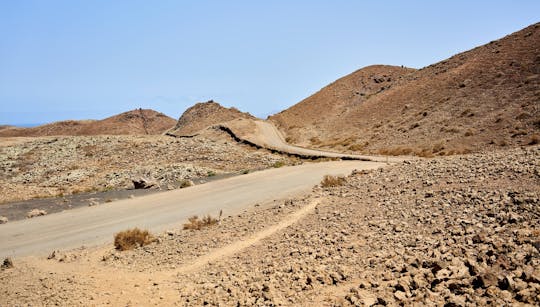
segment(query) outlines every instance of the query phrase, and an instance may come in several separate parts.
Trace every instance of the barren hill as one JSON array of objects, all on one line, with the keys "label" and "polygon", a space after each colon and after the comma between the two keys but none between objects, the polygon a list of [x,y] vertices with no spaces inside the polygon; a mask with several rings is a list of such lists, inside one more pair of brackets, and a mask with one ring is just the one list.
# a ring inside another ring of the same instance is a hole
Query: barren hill
[{"label": "barren hill", "polygon": [[61,121],[31,128],[9,128],[0,130],[0,136],[41,136],[64,135],[130,135],[153,134],[160,134],[174,126],[175,120],[161,113],[147,109],[138,109],[126,112],[101,120],[85,120],[77,121],[73,120]]},{"label": "barren hill", "polygon": [[255,119],[251,114],[242,112],[235,108],[226,108],[211,100],[203,103],[198,103],[186,110],[179,119],[176,125],[169,133],[170,134],[178,136],[190,136],[209,126],[216,124],[241,118],[250,119]]},{"label": "barren hill", "polygon": [[375,66],[367,67],[342,78],[294,106],[270,118],[286,133],[289,141],[299,145],[395,154],[414,152],[418,154],[446,154],[502,146],[515,146],[538,142],[540,126],[540,25],[537,23],[510,35],[416,71],[387,66]]}]

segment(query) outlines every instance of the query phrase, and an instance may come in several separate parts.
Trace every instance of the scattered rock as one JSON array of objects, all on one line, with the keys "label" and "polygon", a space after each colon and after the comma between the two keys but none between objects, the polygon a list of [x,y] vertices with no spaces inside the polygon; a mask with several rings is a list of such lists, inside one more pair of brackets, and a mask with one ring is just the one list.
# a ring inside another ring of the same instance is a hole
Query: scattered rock
[{"label": "scattered rock", "polygon": [[47,212],[45,210],[39,209],[33,209],[27,213],[27,218],[33,218],[35,217],[47,215]]},{"label": "scattered rock", "polygon": [[5,258],[2,265],[0,267],[2,269],[9,269],[14,267],[12,260],[12,259],[8,257],[9,258]]},{"label": "scattered rock", "polygon": [[0,224],[4,224],[8,222],[9,221],[7,217],[3,216],[0,216]]}]

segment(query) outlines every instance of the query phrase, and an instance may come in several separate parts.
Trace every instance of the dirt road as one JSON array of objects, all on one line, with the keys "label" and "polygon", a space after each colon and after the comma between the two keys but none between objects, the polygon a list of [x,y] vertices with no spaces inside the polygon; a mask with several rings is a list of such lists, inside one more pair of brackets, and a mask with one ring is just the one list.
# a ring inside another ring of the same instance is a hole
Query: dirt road
[{"label": "dirt road", "polygon": [[226,123],[222,124],[234,133],[236,137],[249,141],[249,142],[268,149],[274,149],[284,153],[296,154],[305,156],[320,157],[354,159],[371,161],[390,162],[398,162],[404,159],[400,157],[376,156],[357,155],[318,150],[300,147],[289,144],[286,142],[281,132],[269,121],[254,120],[255,130],[248,133],[243,132],[242,122]]},{"label": "dirt road", "polygon": [[96,245],[112,241],[114,233],[132,227],[140,227],[155,231],[162,231],[172,227],[177,227],[192,215],[211,214],[215,217],[222,209],[225,216],[237,213],[248,207],[258,203],[286,197],[305,192],[320,181],[325,174],[348,174],[354,169],[371,169],[384,166],[384,163],[354,161],[339,162],[311,163],[293,167],[286,167],[268,170],[199,185],[185,189],[171,191],[90,207],[81,208],[41,217],[0,225],[0,257],[48,254],[53,250]]}]

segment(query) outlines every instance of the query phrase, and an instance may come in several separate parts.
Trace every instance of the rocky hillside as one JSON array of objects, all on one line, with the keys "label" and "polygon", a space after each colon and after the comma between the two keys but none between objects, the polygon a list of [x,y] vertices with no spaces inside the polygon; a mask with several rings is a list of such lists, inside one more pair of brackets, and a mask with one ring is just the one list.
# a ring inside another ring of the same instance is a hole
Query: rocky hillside
[{"label": "rocky hillside", "polygon": [[6,137],[23,136],[27,137],[69,135],[73,136],[94,135],[132,135],[155,134],[160,134],[174,126],[175,120],[161,113],[147,109],[138,109],[126,112],[101,120],[90,120],[76,121],[72,120],[56,122],[32,128],[9,128],[0,130],[0,137]]},{"label": "rocky hillside", "polygon": [[351,150],[372,153],[406,154],[411,152],[424,155],[445,154],[490,148],[537,143],[540,127],[540,24],[535,24],[513,34],[416,71],[385,66],[367,67],[339,80],[296,105],[270,118],[287,134],[289,141],[298,145]]},{"label": "rocky hillside", "polygon": [[242,112],[235,108],[226,108],[211,100],[203,103],[198,103],[186,110],[179,119],[175,127],[171,131],[167,132],[172,135],[181,136],[191,136],[197,134],[199,131],[212,125],[240,118],[252,119],[254,118],[251,114]]}]

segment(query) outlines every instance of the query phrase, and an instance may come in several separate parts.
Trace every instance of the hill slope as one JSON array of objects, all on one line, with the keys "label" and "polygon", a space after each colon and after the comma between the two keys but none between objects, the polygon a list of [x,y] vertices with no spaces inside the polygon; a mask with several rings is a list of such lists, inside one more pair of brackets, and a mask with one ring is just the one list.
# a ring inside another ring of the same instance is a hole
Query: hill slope
[{"label": "hill slope", "polygon": [[[501,39],[463,53],[416,71],[408,69],[400,71],[397,67],[379,66],[367,67],[337,81],[296,105],[270,118],[287,134],[289,141],[299,145],[395,154],[413,152],[427,154],[446,154],[497,146],[520,145],[537,142],[537,134],[540,130],[540,24],[535,24]],[[391,76],[391,80],[386,82],[374,76],[383,74]],[[371,87],[365,86],[366,82],[371,82]],[[360,93],[366,93],[362,98]]]},{"label": "hill slope", "polygon": [[242,112],[235,108],[226,108],[211,100],[203,103],[198,103],[186,110],[181,116],[175,126],[168,134],[179,136],[190,136],[196,134],[201,130],[216,124],[242,118],[249,119],[255,119],[251,114]]},{"label": "hill slope", "polygon": [[161,113],[147,109],[138,109],[126,112],[101,120],[87,120],[77,121],[73,120],[61,121],[31,128],[9,128],[0,130],[0,136],[25,136],[27,137],[61,135],[125,135],[160,134],[174,126],[175,120]]}]

